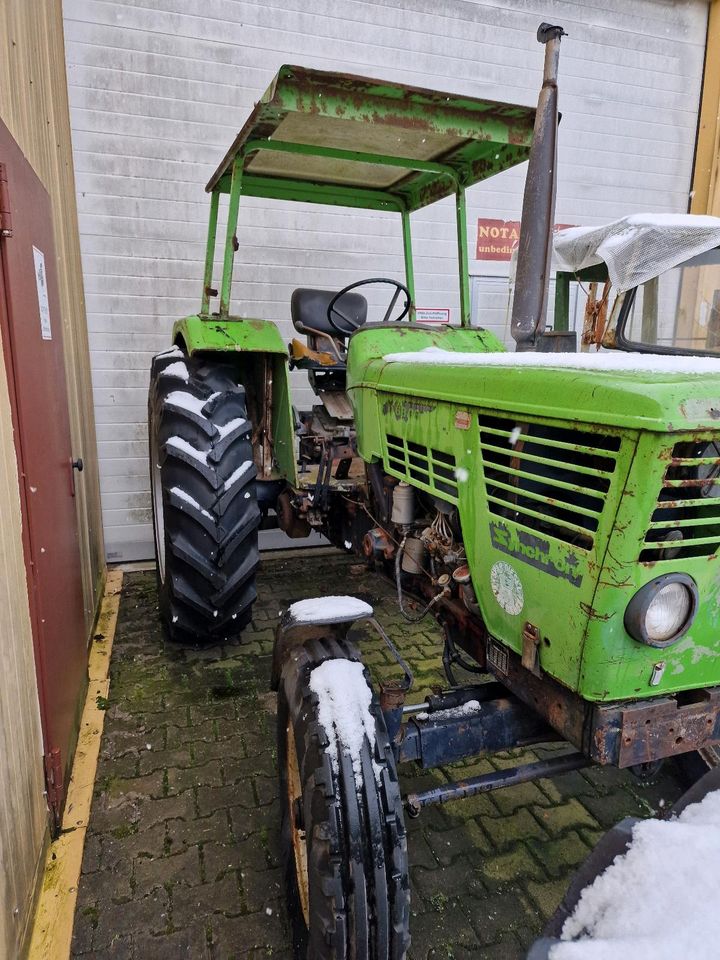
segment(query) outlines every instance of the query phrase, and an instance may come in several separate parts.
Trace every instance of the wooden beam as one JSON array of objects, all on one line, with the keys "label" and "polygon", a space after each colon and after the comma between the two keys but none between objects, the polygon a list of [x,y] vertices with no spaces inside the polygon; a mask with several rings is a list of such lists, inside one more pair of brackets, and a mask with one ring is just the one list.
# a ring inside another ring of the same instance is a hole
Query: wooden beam
[{"label": "wooden beam", "polygon": [[692,214],[720,214],[720,179],[719,175],[720,149],[720,0],[712,0],[709,12],[707,40],[702,92],[690,209]]}]

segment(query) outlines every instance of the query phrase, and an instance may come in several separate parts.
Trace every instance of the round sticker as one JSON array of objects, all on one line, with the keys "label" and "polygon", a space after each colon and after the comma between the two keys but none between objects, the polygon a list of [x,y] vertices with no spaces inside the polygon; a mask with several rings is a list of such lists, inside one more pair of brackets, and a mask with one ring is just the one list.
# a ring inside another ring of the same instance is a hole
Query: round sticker
[{"label": "round sticker", "polygon": [[500,560],[492,566],[490,574],[491,589],[499,605],[510,615],[518,615],[522,610],[524,603],[524,594],[522,584],[517,574],[510,564]]}]

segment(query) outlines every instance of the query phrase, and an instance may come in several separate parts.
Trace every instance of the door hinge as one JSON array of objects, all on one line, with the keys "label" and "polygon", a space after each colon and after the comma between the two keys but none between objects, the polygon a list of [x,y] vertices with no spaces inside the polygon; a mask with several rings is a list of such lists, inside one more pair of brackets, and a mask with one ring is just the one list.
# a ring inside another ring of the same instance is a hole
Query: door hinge
[{"label": "door hinge", "polygon": [[60,747],[53,747],[44,757],[44,765],[48,805],[53,818],[53,822],[55,831],[59,830],[61,819],[63,792],[63,767]]},{"label": "door hinge", "polygon": [[12,237],[13,233],[12,224],[12,217],[10,207],[6,165],[0,162],[0,237]]}]

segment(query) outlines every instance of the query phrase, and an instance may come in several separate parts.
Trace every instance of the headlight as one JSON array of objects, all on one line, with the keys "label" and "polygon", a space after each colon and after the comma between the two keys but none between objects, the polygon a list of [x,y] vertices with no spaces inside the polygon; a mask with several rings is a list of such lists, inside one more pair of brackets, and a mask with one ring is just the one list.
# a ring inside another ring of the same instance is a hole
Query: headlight
[{"label": "headlight", "polygon": [[627,606],[624,619],[625,630],[636,640],[653,647],[664,647],[678,640],[689,628],[696,614],[698,605],[698,592],[695,582],[687,574],[665,574],[643,586],[635,595]]}]

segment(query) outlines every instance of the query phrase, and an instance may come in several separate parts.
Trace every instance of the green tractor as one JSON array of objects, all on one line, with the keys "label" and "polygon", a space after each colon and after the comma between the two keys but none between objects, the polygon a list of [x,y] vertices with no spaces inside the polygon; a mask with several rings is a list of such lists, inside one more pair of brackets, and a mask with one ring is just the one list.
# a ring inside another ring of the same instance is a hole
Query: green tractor
[{"label": "green tractor", "polygon": [[[292,603],[278,624],[271,683],[278,692],[278,738],[284,849],[296,957],[402,958],[409,945],[409,889],[404,811],[417,816],[425,806],[599,763],[639,769],[671,756],[710,750],[719,741],[720,469],[720,361],[696,356],[715,347],[716,319],[704,338],[668,335],[667,301],[692,292],[660,294],[646,283],[607,303],[614,265],[570,233],[556,283],[555,330],[545,330],[554,209],[559,27],[542,24],[537,37],[545,46],[545,73],[537,110],[296,67],[282,67],[207,186],[212,200],[200,313],[175,323],[172,348],[154,358],[149,399],[150,458],[161,617],[170,638],[199,642],[236,638],[251,617],[258,560],[258,530],[275,524],[293,538],[315,530],[396,579],[401,610],[410,619],[431,611],[443,628],[448,689],[419,704],[405,702],[413,677],[369,605],[353,597],[328,597]],[[289,311],[298,336],[287,349],[274,323],[230,314],[230,298],[239,206],[242,195],[396,212],[404,244],[405,278],[363,278],[339,291],[297,288]],[[492,333],[470,325],[465,192],[468,187],[529,158],[512,316],[517,352],[509,353]],[[455,197],[458,244],[460,323],[437,327],[415,317],[411,214],[445,197]],[[426,768],[517,746],[560,739],[570,748],[544,760],[401,797],[396,764],[411,760]],[[399,676],[374,692],[349,629],[359,621],[373,628],[396,657]],[[582,341],[618,349],[579,353],[568,322],[574,282],[590,285]],[[293,409],[289,370],[305,370],[319,402],[306,412]],[[220,197],[229,195],[221,287],[212,288]],[[387,296],[378,323],[367,320],[383,289]],[[478,676],[470,685],[455,682],[458,666]]]}]

